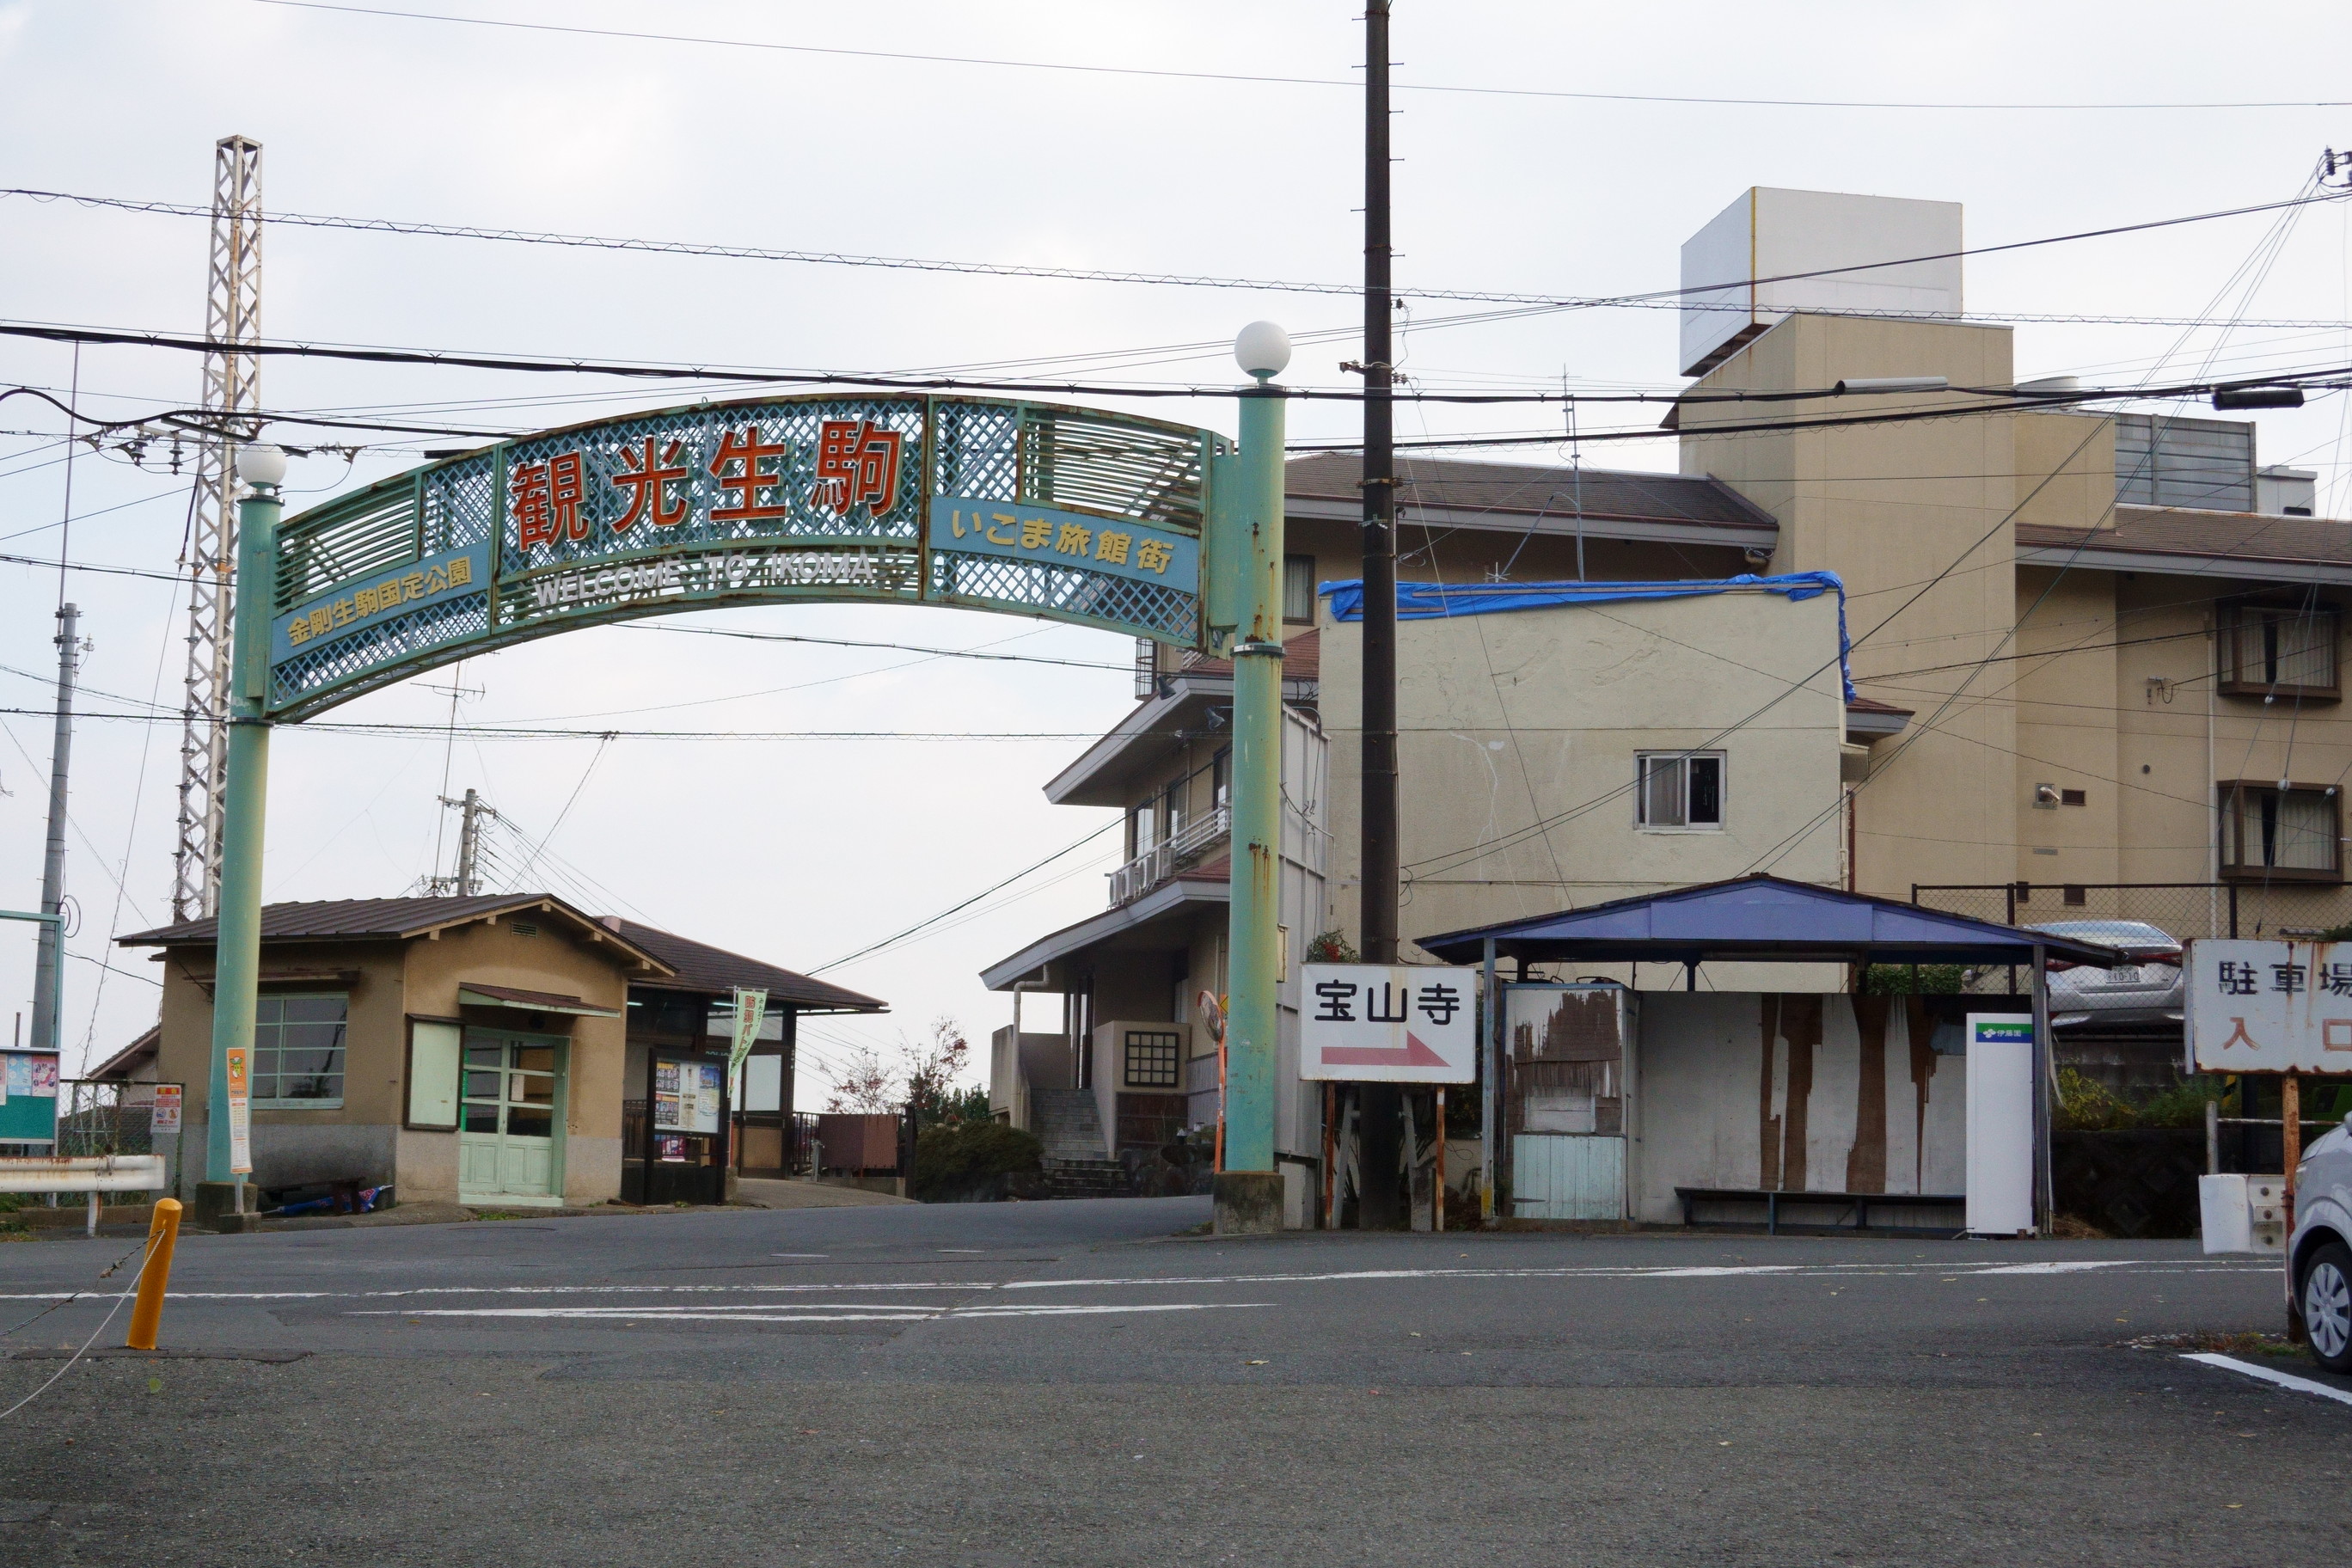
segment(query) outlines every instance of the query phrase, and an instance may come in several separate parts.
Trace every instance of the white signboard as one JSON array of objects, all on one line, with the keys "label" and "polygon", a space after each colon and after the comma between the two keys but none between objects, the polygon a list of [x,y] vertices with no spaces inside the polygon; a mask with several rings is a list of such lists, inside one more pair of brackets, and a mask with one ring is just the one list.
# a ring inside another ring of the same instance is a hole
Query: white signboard
[{"label": "white signboard", "polygon": [[1308,964],[1302,966],[1300,1075],[1303,1079],[1451,1084],[1475,1081],[1476,1063],[1476,992],[1473,969],[1413,966]]},{"label": "white signboard", "polygon": [[2032,1014],[1970,1014],[1967,1015],[1966,1100],[1966,1228],[1970,1235],[2012,1237],[2034,1230],[2034,1121],[2033,1021]]},{"label": "white signboard", "polygon": [[2352,944],[2197,938],[2188,944],[2186,958],[2188,1067],[2191,1072],[2297,1072],[2352,1073]]},{"label": "white signboard", "polygon": [[184,1086],[177,1084],[157,1084],[152,1092],[151,1106],[151,1134],[179,1133],[182,1128]]}]

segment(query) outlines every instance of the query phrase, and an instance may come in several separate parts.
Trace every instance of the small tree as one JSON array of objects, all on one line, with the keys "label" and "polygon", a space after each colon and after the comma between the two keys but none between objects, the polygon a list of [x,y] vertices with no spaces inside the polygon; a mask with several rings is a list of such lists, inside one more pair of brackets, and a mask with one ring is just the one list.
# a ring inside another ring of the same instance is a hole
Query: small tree
[{"label": "small tree", "polygon": [[825,1106],[826,1112],[836,1114],[888,1114],[896,1112],[901,1103],[894,1074],[885,1064],[878,1051],[868,1045],[851,1047],[845,1066],[833,1071],[832,1090]]},{"label": "small tree", "polygon": [[958,1088],[956,1082],[969,1065],[971,1048],[968,1038],[954,1017],[943,1015],[934,1020],[930,1037],[927,1042],[902,1041],[901,1051],[905,1065],[907,1102],[913,1108],[918,1128],[945,1122],[987,1119],[989,1114],[985,1089]]}]

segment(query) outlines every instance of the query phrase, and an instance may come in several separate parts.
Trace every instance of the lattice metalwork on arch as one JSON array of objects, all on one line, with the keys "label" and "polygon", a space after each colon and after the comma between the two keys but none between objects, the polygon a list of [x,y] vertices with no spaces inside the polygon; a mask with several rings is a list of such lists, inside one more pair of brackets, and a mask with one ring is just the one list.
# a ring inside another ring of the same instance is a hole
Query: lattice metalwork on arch
[{"label": "lattice metalwork on arch", "polygon": [[1028,614],[1190,646],[1202,638],[1203,531],[1214,461],[1234,448],[1216,433],[1118,414],[1013,401],[879,394],[703,403],[534,435],[423,468],[287,520],[275,548],[268,708],[272,720],[296,721],[366,691],[464,657],[578,626],[704,608],[793,601],[933,604]]}]

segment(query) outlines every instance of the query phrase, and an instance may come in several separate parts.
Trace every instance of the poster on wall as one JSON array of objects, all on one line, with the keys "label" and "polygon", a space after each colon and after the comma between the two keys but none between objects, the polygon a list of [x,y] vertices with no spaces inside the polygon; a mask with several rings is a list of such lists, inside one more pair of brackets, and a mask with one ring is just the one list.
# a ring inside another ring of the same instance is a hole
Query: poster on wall
[{"label": "poster on wall", "polygon": [[177,1134],[182,1131],[183,1086],[176,1084],[158,1084],[153,1088],[151,1104],[151,1134]]},{"label": "poster on wall", "polygon": [[229,1125],[230,1169],[233,1174],[249,1174],[253,1169],[250,1152],[249,1047],[232,1045],[226,1051]]}]

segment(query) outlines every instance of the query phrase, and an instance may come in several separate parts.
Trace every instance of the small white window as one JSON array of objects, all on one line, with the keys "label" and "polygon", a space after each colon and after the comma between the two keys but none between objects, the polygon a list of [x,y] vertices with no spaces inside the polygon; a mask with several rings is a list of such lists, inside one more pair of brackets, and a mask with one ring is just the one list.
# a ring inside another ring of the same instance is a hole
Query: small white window
[{"label": "small white window", "polygon": [[1636,822],[1639,826],[1652,829],[1718,830],[1723,826],[1725,759],[1722,752],[1638,753],[1637,759]]}]

